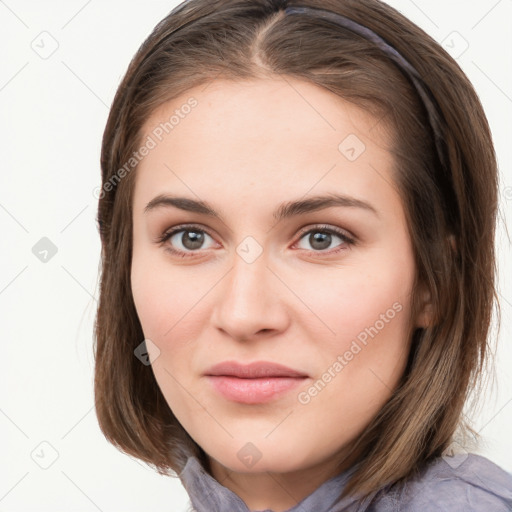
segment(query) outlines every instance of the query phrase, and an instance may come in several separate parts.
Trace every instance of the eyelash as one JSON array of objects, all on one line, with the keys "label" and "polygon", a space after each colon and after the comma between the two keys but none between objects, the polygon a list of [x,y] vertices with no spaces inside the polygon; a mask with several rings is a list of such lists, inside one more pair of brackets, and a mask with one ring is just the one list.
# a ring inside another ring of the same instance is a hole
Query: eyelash
[{"label": "eyelash", "polygon": [[[337,235],[341,239],[343,243],[336,249],[329,251],[307,251],[311,253],[328,254],[334,254],[347,249],[342,245],[350,246],[355,245],[356,241],[342,230],[326,225],[319,225],[301,232],[298,239],[299,242],[304,236],[313,232],[318,232]],[[196,232],[205,233],[212,238],[214,237],[206,230],[197,225],[192,225],[180,225],[165,232],[157,238],[156,243],[162,245],[166,243],[171,237],[180,232],[192,231]],[[177,250],[169,246],[164,249],[175,255],[182,258],[190,257],[194,257],[198,251],[190,251],[186,252]]]}]

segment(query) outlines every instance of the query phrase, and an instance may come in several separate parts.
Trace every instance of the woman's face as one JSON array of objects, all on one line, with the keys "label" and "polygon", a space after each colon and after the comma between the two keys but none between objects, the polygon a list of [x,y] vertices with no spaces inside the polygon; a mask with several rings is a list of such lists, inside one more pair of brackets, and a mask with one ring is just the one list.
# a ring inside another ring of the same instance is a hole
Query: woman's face
[{"label": "woman's face", "polygon": [[[383,128],[374,118],[331,93],[309,83],[289,78],[233,82],[219,80],[192,90],[158,109],[146,123],[136,180],[133,206],[134,238],[131,280],[135,305],[146,339],[155,378],[173,413],[192,438],[207,452],[214,468],[224,467],[237,472],[290,472],[327,464],[336,452],[343,455],[388,399],[403,373],[409,349],[409,320],[415,268],[403,207],[393,180],[393,162]],[[262,369],[267,378],[236,378],[226,368],[213,378],[211,367],[223,362],[236,362],[243,366],[255,362],[280,363],[302,376],[284,378],[280,372]],[[423,318],[415,318],[415,326],[423,325]],[[159,242],[172,229],[175,233]]]}]

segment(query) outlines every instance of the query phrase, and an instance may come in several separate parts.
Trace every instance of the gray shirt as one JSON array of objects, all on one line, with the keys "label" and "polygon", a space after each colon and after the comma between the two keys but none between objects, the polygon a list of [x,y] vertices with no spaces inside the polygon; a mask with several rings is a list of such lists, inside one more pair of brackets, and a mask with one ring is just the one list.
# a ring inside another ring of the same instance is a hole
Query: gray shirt
[{"label": "gray shirt", "polygon": [[[352,497],[348,497],[339,502],[334,503],[356,468],[354,467],[326,481],[311,494],[285,512],[441,512],[503,512],[512,511],[512,474],[508,473],[486,458],[475,454],[459,454],[451,457],[438,458],[429,464],[416,476],[411,478],[398,490],[382,489],[364,502]],[[182,472],[178,475],[190,498],[193,512],[251,512],[240,497],[213,478],[203,467],[197,458],[192,456],[188,460]],[[273,512],[269,509],[260,512]]]}]

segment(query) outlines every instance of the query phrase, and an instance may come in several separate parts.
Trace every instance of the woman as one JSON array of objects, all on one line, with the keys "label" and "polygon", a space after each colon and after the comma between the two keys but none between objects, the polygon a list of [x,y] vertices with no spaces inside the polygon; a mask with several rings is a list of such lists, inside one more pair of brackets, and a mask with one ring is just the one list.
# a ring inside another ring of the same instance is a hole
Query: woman
[{"label": "woman", "polygon": [[96,327],[96,389],[98,421],[109,442],[166,474],[177,474],[188,491],[194,511],[276,511],[512,510],[512,477],[487,459],[465,451],[462,409],[484,366],[495,291],[494,234],[497,204],[497,168],[488,124],[474,89],[453,59],[433,39],[390,7],[376,0],[285,1],[191,0],[179,6],[157,26],[134,57],[116,95],[104,135],[102,154],[103,185],[97,213],[102,242],[102,281]]}]

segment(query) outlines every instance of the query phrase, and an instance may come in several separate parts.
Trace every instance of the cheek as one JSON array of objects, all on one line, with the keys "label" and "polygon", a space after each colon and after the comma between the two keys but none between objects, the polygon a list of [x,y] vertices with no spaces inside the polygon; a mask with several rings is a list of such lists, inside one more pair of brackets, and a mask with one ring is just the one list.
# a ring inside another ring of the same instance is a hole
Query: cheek
[{"label": "cheek", "polygon": [[[335,416],[339,413],[328,406],[336,403],[353,418],[361,418],[363,423],[381,406],[396,386],[404,370],[409,350],[410,300],[415,268],[410,261],[405,261],[400,265],[368,266],[363,273],[350,269],[341,273],[334,279],[316,281],[313,288],[309,283],[302,291],[308,298],[308,303],[323,321],[324,335],[317,338],[316,347],[321,349],[322,364],[318,368],[316,389],[307,390],[303,401],[316,401],[317,407],[321,404]],[[329,327],[330,333],[326,335],[325,325]]]},{"label": "cheek", "polygon": [[146,337],[159,337],[171,328],[176,318],[183,315],[182,311],[187,293],[190,289],[177,272],[171,272],[171,268],[165,257],[164,251],[156,251],[141,245],[134,244],[131,271],[131,284],[134,303]]},{"label": "cheek", "polygon": [[202,320],[207,319],[205,293],[212,284],[208,284],[210,280],[206,274],[203,280],[193,266],[174,270],[166,259],[165,254],[140,250],[135,250],[132,261],[131,278],[132,292],[135,306],[145,337],[150,339],[156,344],[163,355],[176,355],[183,350],[190,351],[195,345],[194,341],[200,338],[200,332],[204,327]]},{"label": "cheek", "polygon": [[346,350],[353,339],[358,339],[363,343],[369,336],[368,331],[375,332],[375,328],[384,335],[404,333],[408,324],[411,290],[413,279],[413,269],[403,265],[395,268],[378,269],[372,266],[362,269],[347,268],[339,271],[316,275],[314,279],[295,279],[294,286],[298,296],[307,298],[305,302],[312,314],[303,315],[303,322],[308,321],[307,329],[314,329],[324,342],[324,347],[333,350]]},{"label": "cheek", "polygon": [[168,308],[172,306],[172,295],[167,287],[162,286],[162,277],[158,270],[148,264],[147,260],[143,261],[134,255],[131,273],[131,281],[132,291],[135,307],[144,332],[145,337],[151,339],[160,337],[162,330],[171,328]]},{"label": "cheek", "polygon": [[[331,344],[326,350],[329,354],[319,386],[322,390],[322,399],[325,405],[337,403],[343,411],[343,416],[347,415],[352,418],[356,428],[367,423],[388,398],[396,387],[404,371],[410,347],[409,338],[409,305],[398,293],[394,296],[390,295],[375,296],[370,299],[354,301],[347,312],[346,321],[338,321],[339,336],[337,345]],[[329,380],[329,384],[322,388],[322,382]],[[331,411],[335,417],[339,413]]]}]

